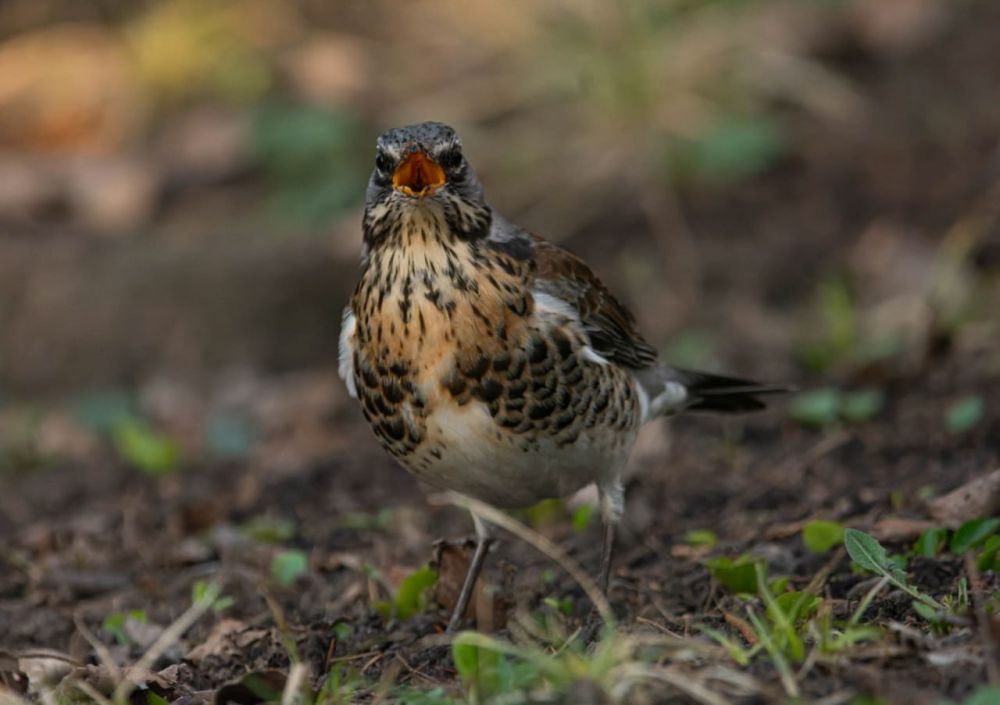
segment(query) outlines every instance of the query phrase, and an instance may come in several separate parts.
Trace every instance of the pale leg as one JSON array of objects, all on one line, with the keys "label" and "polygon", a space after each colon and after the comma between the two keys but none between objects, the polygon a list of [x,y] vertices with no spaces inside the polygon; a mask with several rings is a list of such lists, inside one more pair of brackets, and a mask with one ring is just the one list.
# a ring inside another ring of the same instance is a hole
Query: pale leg
[{"label": "pale leg", "polygon": [[469,603],[474,588],[486,558],[492,539],[489,534],[487,525],[476,515],[472,513],[476,534],[476,548],[456,604],[448,624],[446,632],[450,634],[456,632],[461,623]]},{"label": "pale leg", "polygon": [[609,586],[612,558],[615,527],[615,523],[602,516],[603,528],[603,535],[602,550],[598,585],[602,593],[607,595]]},{"label": "pale leg", "polygon": [[609,586],[612,560],[615,527],[621,516],[624,504],[624,489],[620,479],[616,478],[614,480],[598,486],[603,528],[603,537],[599,581],[599,586],[603,593],[607,594]]}]

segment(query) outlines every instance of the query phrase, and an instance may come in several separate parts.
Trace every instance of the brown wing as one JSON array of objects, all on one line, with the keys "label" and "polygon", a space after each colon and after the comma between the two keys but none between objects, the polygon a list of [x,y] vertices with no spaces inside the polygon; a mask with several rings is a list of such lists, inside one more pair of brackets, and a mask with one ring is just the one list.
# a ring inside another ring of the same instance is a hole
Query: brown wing
[{"label": "brown wing", "polygon": [[609,360],[630,368],[641,369],[658,364],[658,353],[637,331],[634,317],[610,292],[584,262],[577,256],[532,234],[532,253],[535,264],[535,289],[564,301],[576,311],[595,351]]}]

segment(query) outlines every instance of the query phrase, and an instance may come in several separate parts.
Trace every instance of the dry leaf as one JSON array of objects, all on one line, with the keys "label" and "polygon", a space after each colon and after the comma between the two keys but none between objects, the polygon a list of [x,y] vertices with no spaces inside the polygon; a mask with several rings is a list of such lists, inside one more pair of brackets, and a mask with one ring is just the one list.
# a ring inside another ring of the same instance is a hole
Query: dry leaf
[{"label": "dry leaf", "polygon": [[950,528],[956,528],[969,519],[991,516],[1000,513],[1000,468],[991,473],[972,480],[955,490],[928,503],[928,507],[932,518]]},{"label": "dry leaf", "polygon": [[891,542],[915,540],[925,530],[934,526],[934,522],[929,521],[896,517],[886,517],[876,523],[872,530],[873,536],[881,541]]},{"label": "dry leaf", "polygon": [[203,643],[190,650],[185,656],[185,660],[197,665],[208,657],[237,656],[245,651],[250,645],[266,636],[268,632],[263,629],[251,629],[243,622],[233,619],[224,619],[215,624]]}]

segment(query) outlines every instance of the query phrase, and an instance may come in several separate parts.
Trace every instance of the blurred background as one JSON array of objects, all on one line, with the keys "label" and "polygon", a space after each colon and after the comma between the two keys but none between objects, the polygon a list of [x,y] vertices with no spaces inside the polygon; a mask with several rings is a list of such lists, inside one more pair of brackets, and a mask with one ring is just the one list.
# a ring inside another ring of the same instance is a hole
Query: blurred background
[{"label": "blurred background", "polygon": [[[792,409],[801,423],[818,425],[879,414],[893,388],[947,368],[928,392],[937,417],[975,426],[985,416],[987,381],[997,378],[997,278],[1000,256],[1000,8],[994,0],[660,0],[467,3],[455,1],[185,0],[17,0],[0,3],[0,473],[107,454],[155,475],[204,459],[252,458],[269,467],[299,464],[353,447],[357,418],[335,373],[340,311],[356,279],[362,200],[376,135],[388,127],[434,118],[455,125],[495,207],[511,219],[581,254],[636,313],[649,338],[674,362],[820,389]],[[25,508],[6,507],[7,517],[25,517]]]},{"label": "blurred background", "polygon": [[[227,590],[215,611],[255,626],[291,624],[316,675],[360,653],[368,674],[399,671],[386,646],[411,644],[433,627],[434,613],[418,615],[429,575],[441,606],[453,604],[468,556],[434,540],[468,535],[467,514],[430,498],[378,446],[336,373],[340,313],[357,280],[362,201],[378,134],[390,127],[432,119],[455,125],[492,204],[506,217],[582,255],[636,316],[647,338],[673,363],[795,386],[800,390],[767,413],[737,418],[683,418],[645,428],[631,461],[613,600],[631,615],[684,635],[698,622],[724,624],[705,556],[753,551],[803,589],[826,561],[803,548],[799,529],[815,516],[866,528],[904,552],[927,525],[925,500],[995,469],[1000,455],[1000,7],[997,0],[509,0],[503,3],[291,0],[6,0],[0,3],[0,647],[59,648],[93,664],[92,648],[80,638],[80,618],[114,645],[117,662],[130,664],[212,579]],[[485,630],[502,627],[505,604],[556,604],[584,616],[590,604],[545,558],[510,539],[491,557],[476,623]],[[955,682],[953,696],[980,677],[963,659],[914,657],[890,679],[878,661],[853,688],[893,691],[887,702],[924,702],[905,693]],[[597,566],[596,520],[588,505],[550,502],[518,515],[590,566]],[[198,690],[288,661],[283,631],[260,643],[173,674]],[[916,574],[948,591],[962,571],[960,558],[914,560]],[[844,559],[827,589],[845,605],[861,579]],[[446,653],[438,651],[432,671],[442,683],[456,677]],[[190,641],[204,640],[211,624],[201,620]],[[814,692],[843,692],[836,678]]]}]

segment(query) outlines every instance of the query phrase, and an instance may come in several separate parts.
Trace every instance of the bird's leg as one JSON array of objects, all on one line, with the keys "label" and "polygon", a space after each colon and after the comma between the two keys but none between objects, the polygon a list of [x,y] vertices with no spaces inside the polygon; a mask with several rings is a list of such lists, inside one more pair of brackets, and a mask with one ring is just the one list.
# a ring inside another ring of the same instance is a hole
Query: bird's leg
[{"label": "bird's leg", "polygon": [[603,537],[599,579],[599,587],[606,596],[609,586],[616,523],[620,520],[624,504],[624,489],[620,479],[616,477],[612,482],[599,485],[599,496],[603,527]]},{"label": "bird's leg", "polygon": [[[616,477],[610,482],[598,485],[600,505],[603,528],[603,536],[601,558],[598,581],[599,588],[604,596],[608,594],[612,561],[615,528],[622,514],[624,495],[624,491],[620,479]],[[590,615],[582,628],[581,637],[583,642],[588,644],[595,641],[604,622],[595,604]]]},{"label": "bird's leg", "polygon": [[599,588],[605,596],[608,592],[612,558],[615,527],[615,523],[602,516],[603,526],[603,535],[602,550],[599,577]]},{"label": "bird's leg", "polygon": [[476,548],[456,604],[453,611],[446,630],[448,634],[455,633],[461,623],[469,603],[474,587],[486,558],[492,540],[487,525],[474,513],[472,517],[474,522],[476,534]]}]

